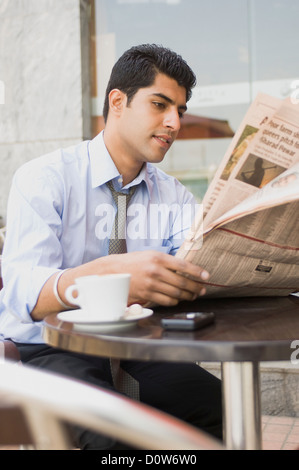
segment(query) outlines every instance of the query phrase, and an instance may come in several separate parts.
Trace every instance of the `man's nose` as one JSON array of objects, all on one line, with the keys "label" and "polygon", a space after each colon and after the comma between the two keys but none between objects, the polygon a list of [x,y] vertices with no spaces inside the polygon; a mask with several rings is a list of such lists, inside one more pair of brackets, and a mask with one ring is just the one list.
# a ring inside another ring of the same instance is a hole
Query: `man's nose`
[{"label": "man's nose", "polygon": [[180,130],[181,124],[180,116],[177,110],[175,109],[171,110],[169,110],[166,114],[164,119],[164,123],[165,127],[168,127],[178,132]]}]

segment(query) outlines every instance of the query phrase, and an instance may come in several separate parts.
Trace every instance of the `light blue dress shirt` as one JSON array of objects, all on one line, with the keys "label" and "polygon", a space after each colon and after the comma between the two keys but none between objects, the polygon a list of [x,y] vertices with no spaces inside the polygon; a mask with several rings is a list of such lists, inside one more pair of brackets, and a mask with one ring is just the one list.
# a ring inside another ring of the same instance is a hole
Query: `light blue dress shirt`
[{"label": "light blue dress shirt", "polygon": [[127,229],[127,251],[136,251],[151,249],[175,254],[187,233],[193,219],[196,206],[193,196],[174,178],[166,174],[151,164],[146,164],[134,181],[122,188],[122,179],[107,150],[102,133],[90,141],[85,141],[75,146],[48,154],[28,162],[19,169],[14,176],[8,202],[6,239],[2,260],[2,273],[4,286],[0,294],[0,336],[20,342],[33,343],[42,343],[42,322],[34,322],[30,315],[37,301],[41,289],[49,277],[60,270],[77,266],[108,254],[108,246],[116,209],[112,196],[105,182],[112,180],[116,189],[125,192],[133,185],[140,184],[132,197],[128,210]]}]

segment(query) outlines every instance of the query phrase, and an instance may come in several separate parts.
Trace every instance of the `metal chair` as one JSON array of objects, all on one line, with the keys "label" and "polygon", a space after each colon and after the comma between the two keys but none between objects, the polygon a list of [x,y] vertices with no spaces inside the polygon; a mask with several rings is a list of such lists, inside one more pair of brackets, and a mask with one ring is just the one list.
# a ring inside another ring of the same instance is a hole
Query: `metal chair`
[{"label": "metal chair", "polygon": [[0,363],[2,363],[8,360],[12,362],[19,363],[20,361],[20,356],[19,352],[17,348],[12,341],[6,340],[0,340]]},{"label": "metal chair", "polygon": [[[33,439],[27,424],[23,413],[21,409],[13,405],[3,404],[0,403],[0,446],[23,446],[31,446]],[[12,341],[4,340],[0,340],[0,383],[3,383],[4,377],[1,376],[2,365],[7,362],[14,365],[14,367],[20,363],[20,355],[18,350]]]},{"label": "metal chair", "polygon": [[[136,449],[159,450],[219,450],[224,448],[217,441],[194,428],[166,414],[113,392],[108,391],[47,372],[26,366],[18,367],[8,361],[0,366],[0,401],[1,407],[14,407],[22,414],[33,444],[36,449],[59,450],[71,449],[72,445],[65,424],[79,425],[105,435],[110,436]],[[0,420],[0,428],[4,426],[4,434],[8,418]]]}]

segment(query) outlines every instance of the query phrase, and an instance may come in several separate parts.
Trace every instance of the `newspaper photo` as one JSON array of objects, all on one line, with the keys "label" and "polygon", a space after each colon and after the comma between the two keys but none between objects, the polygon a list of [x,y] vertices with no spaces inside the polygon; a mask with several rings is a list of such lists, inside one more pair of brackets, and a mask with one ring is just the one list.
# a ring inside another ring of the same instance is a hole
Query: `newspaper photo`
[{"label": "newspaper photo", "polygon": [[206,284],[207,296],[229,297],[250,296],[283,296],[299,290],[299,108],[288,99],[283,101],[260,93],[251,106],[233,139],[203,200],[204,215],[196,220],[188,236],[177,254],[180,258],[185,258],[205,268],[210,274],[210,279]]}]

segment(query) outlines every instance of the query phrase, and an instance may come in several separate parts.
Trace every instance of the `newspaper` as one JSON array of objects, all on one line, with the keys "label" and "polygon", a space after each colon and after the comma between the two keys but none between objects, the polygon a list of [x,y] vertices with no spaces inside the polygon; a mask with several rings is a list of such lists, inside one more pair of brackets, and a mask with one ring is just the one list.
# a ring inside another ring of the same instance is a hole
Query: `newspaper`
[{"label": "newspaper", "polygon": [[203,200],[203,218],[198,215],[188,236],[176,256],[187,259],[209,270],[210,278],[206,285],[207,297],[282,296],[299,291],[299,106],[292,103],[289,98],[283,101],[260,93],[250,107],[227,151]]}]

